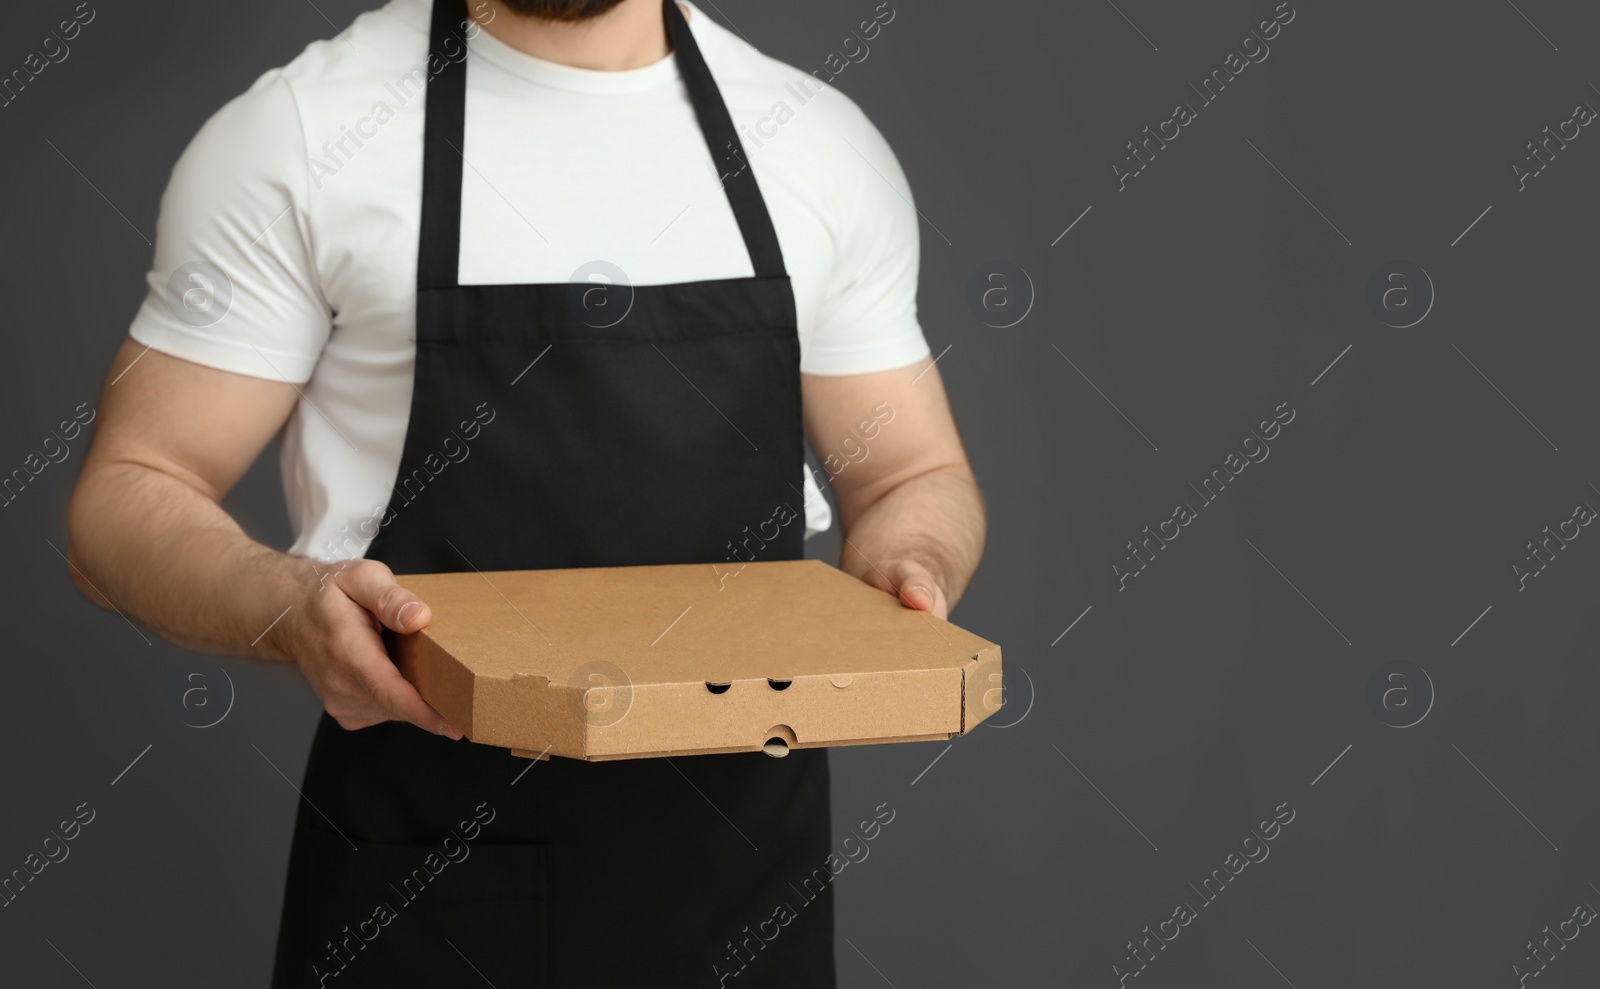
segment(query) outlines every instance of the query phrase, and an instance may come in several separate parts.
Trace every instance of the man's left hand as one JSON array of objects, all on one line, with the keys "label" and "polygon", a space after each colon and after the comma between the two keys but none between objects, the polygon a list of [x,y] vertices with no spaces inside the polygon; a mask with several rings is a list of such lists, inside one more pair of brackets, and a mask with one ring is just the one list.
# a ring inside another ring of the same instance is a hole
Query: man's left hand
[{"label": "man's left hand", "polygon": [[870,585],[896,596],[904,606],[916,610],[929,612],[941,619],[948,619],[949,604],[939,582],[927,568],[914,560],[883,561],[868,568],[862,579]]}]

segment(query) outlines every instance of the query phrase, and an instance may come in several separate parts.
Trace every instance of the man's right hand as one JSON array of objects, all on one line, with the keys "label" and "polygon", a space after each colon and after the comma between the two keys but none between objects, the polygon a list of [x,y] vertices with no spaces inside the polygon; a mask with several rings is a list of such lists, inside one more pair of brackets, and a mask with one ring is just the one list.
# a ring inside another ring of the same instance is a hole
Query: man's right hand
[{"label": "man's right hand", "polygon": [[220,504],[302,400],[294,383],[228,372],[179,359],[127,340],[114,360],[94,423],[96,428],[67,515],[72,538],[67,553],[71,577],[89,598],[191,649],[297,662],[331,716],[349,730],[398,719],[455,739],[462,736],[405,681],[386,654],[380,631],[413,632],[427,625],[431,613],[381,562],[357,560],[325,579],[313,560],[267,548],[247,535]]},{"label": "man's right hand", "polygon": [[383,627],[398,633],[415,633],[431,621],[431,611],[414,593],[399,585],[389,567],[378,561],[356,560],[321,582],[286,617],[279,647],[293,657],[330,714],[343,728],[355,730],[390,720],[407,721],[427,731],[459,740],[463,734],[422,698],[413,685],[404,679],[388,656],[381,635]]}]

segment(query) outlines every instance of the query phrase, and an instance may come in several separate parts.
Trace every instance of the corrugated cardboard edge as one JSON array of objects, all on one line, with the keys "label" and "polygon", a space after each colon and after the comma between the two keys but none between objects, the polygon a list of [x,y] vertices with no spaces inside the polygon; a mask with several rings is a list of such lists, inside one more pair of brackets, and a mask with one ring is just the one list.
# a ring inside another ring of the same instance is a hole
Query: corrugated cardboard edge
[{"label": "corrugated cardboard edge", "polygon": [[990,697],[991,692],[999,691],[1002,680],[1001,650],[998,645],[979,650],[963,668],[961,705],[962,711],[962,722],[959,734],[965,734],[999,709],[1000,704],[988,702],[998,700],[1000,694]]}]

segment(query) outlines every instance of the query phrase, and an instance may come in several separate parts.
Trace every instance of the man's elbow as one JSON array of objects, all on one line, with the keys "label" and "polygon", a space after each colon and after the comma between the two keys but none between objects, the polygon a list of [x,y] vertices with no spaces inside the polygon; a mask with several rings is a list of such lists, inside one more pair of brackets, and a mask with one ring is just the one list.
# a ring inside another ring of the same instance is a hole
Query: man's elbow
[{"label": "man's elbow", "polygon": [[92,538],[92,528],[84,517],[84,511],[80,501],[81,492],[75,492],[67,513],[67,540],[66,561],[70,579],[75,587],[94,604],[104,609],[115,610],[111,601],[104,596],[88,577],[78,549]]}]

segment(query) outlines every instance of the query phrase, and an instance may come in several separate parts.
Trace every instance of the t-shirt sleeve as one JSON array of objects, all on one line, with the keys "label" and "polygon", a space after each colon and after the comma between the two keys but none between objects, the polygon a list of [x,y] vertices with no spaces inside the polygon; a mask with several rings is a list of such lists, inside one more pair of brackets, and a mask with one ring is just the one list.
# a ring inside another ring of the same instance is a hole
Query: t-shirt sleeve
[{"label": "t-shirt sleeve", "polygon": [[852,102],[841,116],[837,138],[845,146],[835,159],[840,173],[829,177],[839,195],[835,198],[838,248],[801,371],[822,375],[860,374],[892,369],[916,363],[931,353],[917,317],[916,301],[920,258],[919,216],[913,204],[908,183],[891,148],[879,131]]},{"label": "t-shirt sleeve", "polygon": [[141,344],[176,357],[239,374],[298,383],[307,382],[331,331],[331,313],[318,285],[307,216],[307,159],[298,110],[287,82],[274,71],[218,111],[197,133],[174,167],[160,205],[153,265],[147,276],[148,292],[130,327],[130,336]]}]

